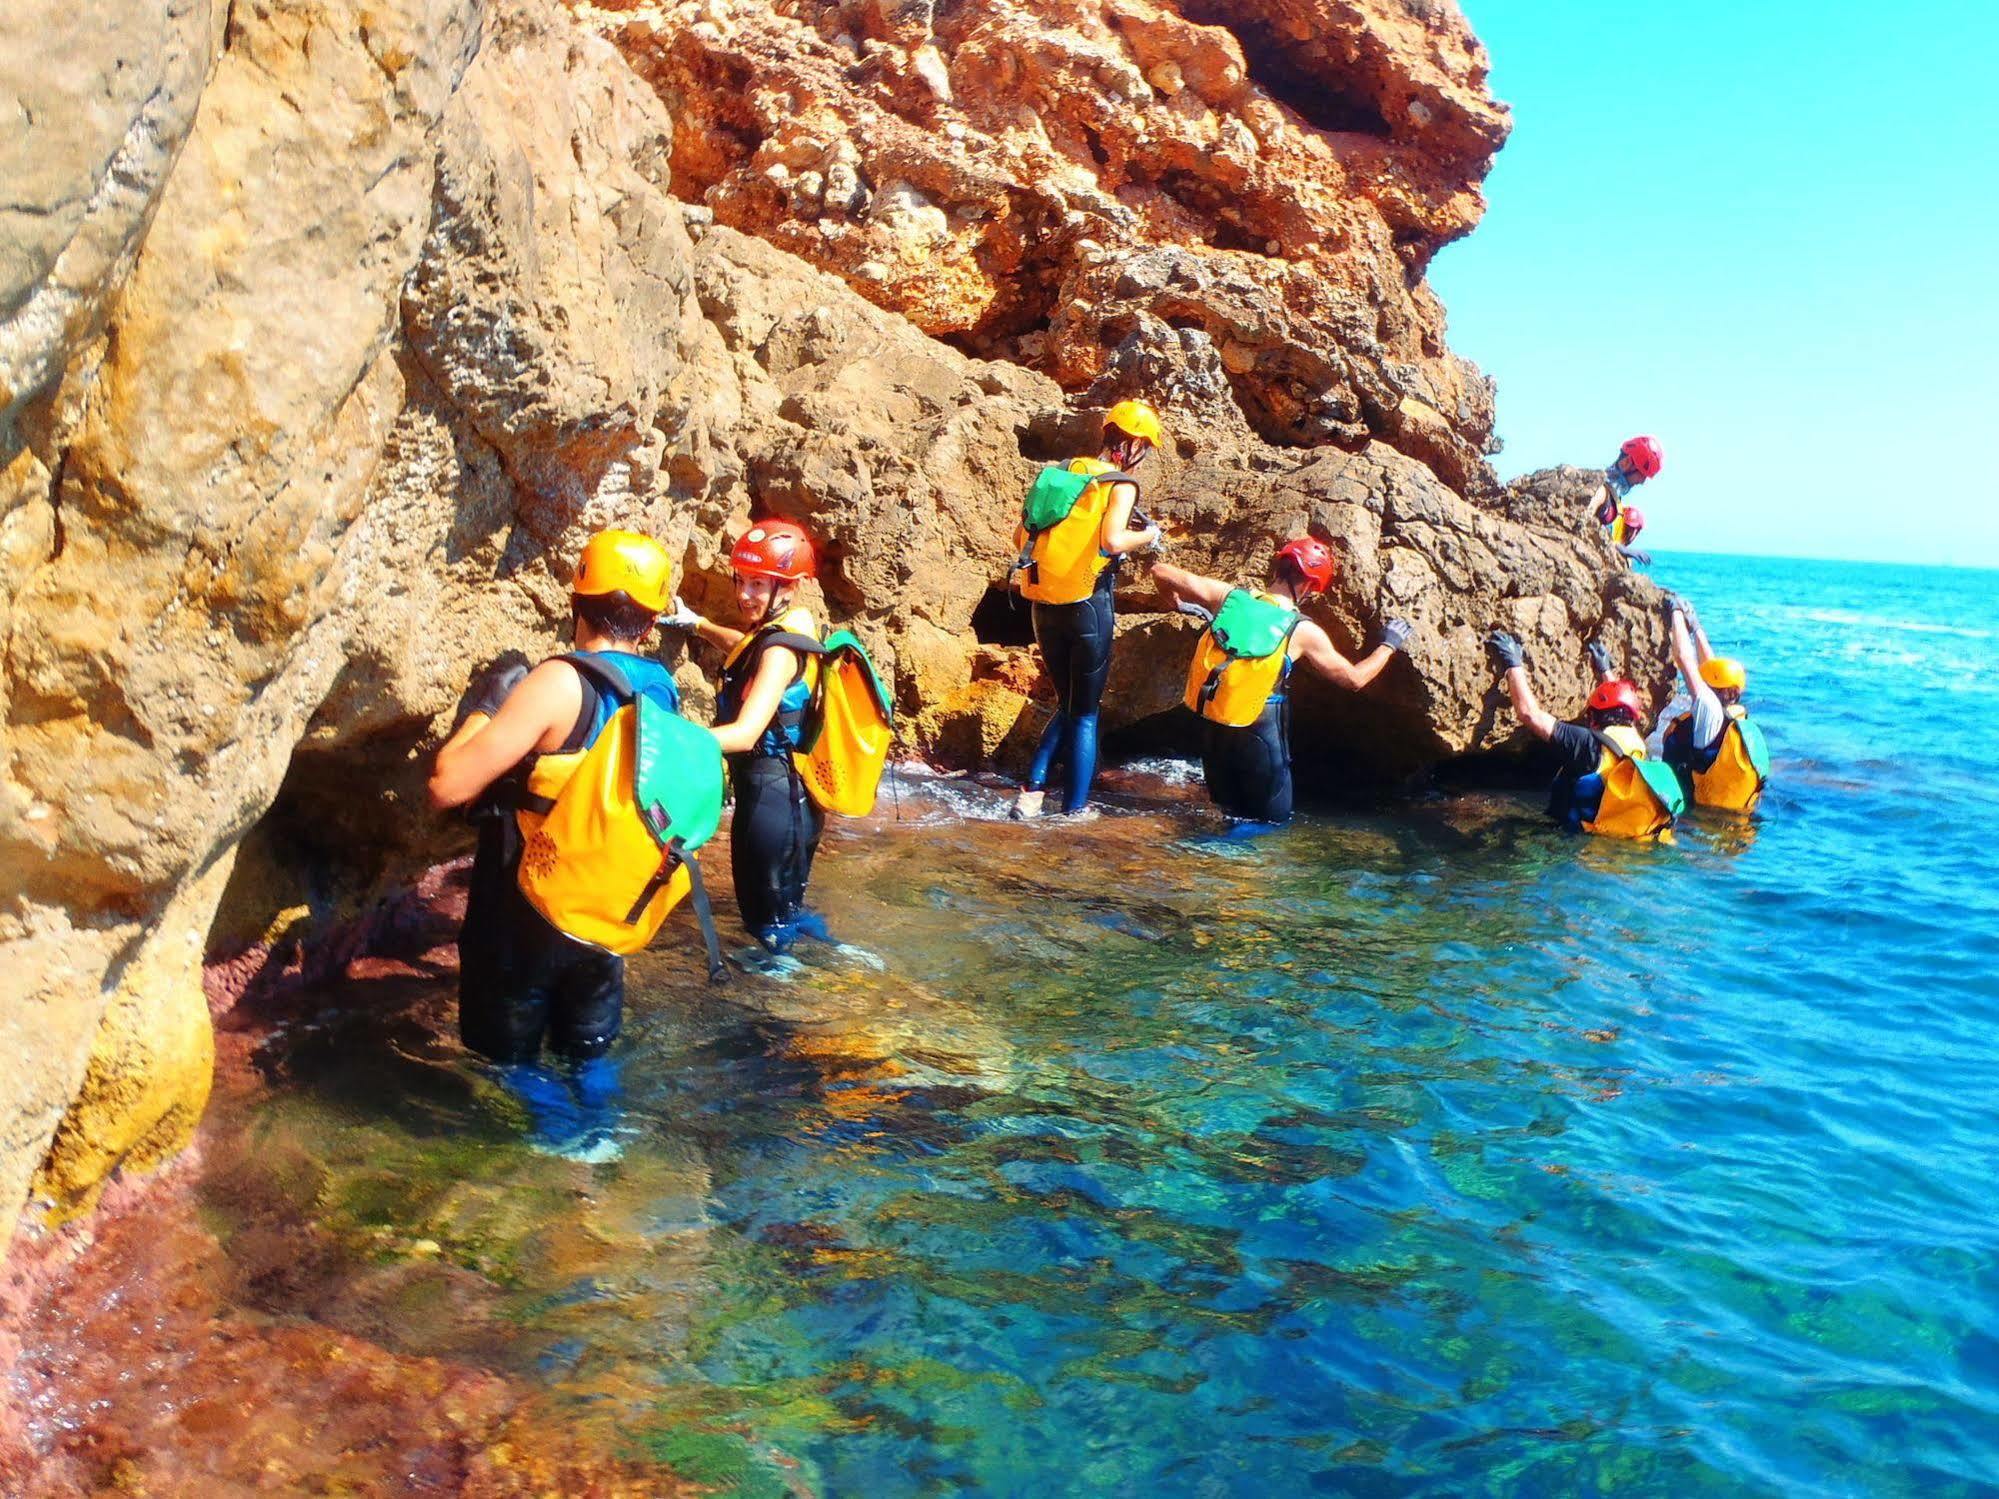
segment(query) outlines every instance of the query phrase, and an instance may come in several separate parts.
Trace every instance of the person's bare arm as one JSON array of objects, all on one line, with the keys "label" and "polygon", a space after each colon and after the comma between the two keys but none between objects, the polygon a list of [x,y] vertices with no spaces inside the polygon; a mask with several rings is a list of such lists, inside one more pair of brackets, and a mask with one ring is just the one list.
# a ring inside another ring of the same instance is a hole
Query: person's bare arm
[{"label": "person's bare arm", "polygon": [[494,714],[472,713],[439,750],[427,787],[433,807],[443,809],[465,805],[475,799],[530,752],[559,743],[581,713],[583,684],[574,666],[552,659],[532,670]]},{"label": "person's bare arm", "polygon": [[1158,541],[1161,532],[1155,524],[1140,530],[1130,529],[1130,517],[1138,497],[1137,485],[1129,483],[1118,483],[1113,486],[1112,499],[1106,510],[1101,530],[1101,548],[1107,555],[1118,556],[1145,549]]},{"label": "person's bare arm", "polygon": [[1524,667],[1513,667],[1506,671],[1503,680],[1517,716],[1538,737],[1544,740],[1552,739],[1557,722],[1554,716],[1539,705]]},{"label": "person's bare arm", "polygon": [[1697,654],[1689,623],[1684,612],[1677,607],[1672,610],[1670,623],[1673,660],[1691,690],[1700,684],[1699,663],[1704,657]]},{"label": "person's bare arm", "polygon": [[1212,615],[1218,612],[1231,589],[1227,583],[1161,562],[1155,562],[1150,570],[1151,576],[1169,606],[1177,609],[1183,604],[1195,604]]},{"label": "person's bare arm", "polygon": [[1545,741],[1552,739],[1558,720],[1539,706],[1525,668],[1525,652],[1521,641],[1509,632],[1495,629],[1486,640],[1486,648],[1502,672],[1502,681],[1518,717],[1535,735]]},{"label": "person's bare arm", "polygon": [[1380,644],[1357,663],[1349,660],[1334,647],[1322,627],[1309,619],[1299,623],[1292,636],[1290,649],[1293,657],[1336,684],[1350,690],[1361,690],[1379,676],[1395,653],[1387,643]]},{"label": "person's bare arm", "polygon": [[713,731],[725,754],[744,753],[754,748],[776,716],[784,694],[800,669],[800,654],[786,646],[769,645],[765,647],[738,716],[731,723],[714,725]]}]

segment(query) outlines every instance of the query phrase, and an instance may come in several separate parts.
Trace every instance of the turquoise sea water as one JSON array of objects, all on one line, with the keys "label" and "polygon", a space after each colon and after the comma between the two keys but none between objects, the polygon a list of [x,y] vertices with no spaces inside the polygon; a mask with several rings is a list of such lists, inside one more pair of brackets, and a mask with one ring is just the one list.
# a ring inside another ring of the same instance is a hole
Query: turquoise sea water
[{"label": "turquoise sea water", "polygon": [[[520,1113],[467,1066],[324,1045],[335,1019],[279,1036],[268,1050],[274,1089],[242,1124],[252,1151],[311,1155],[334,1182],[309,1209],[357,1234],[414,1234],[505,1288],[506,1359],[584,1402],[607,1366],[639,1374],[617,1417],[632,1442],[727,1488],[863,1496],[938,1494],[1965,1494],[1999,1491],[1999,643],[1999,573],[1666,556],[1654,575],[1697,598],[1717,647],[1743,655],[1777,770],[1759,819],[1696,821],[1673,849],[1569,838],[1541,823],[1535,798],[1493,795],[1315,818],[1246,846],[1219,842],[1197,805],[1128,805],[1085,829],[997,822],[998,794],[948,781],[906,788],[900,827],[838,831],[816,878],[839,934],[868,949],[711,994],[679,952],[641,964],[626,1043],[620,1160],[583,1165],[522,1150]],[[577,1218],[619,1224],[589,1256],[560,1247]]]}]

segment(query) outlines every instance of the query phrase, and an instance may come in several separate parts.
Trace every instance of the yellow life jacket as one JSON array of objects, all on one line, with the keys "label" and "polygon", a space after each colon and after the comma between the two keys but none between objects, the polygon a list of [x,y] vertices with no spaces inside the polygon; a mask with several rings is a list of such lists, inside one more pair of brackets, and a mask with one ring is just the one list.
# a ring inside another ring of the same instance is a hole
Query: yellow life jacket
[{"label": "yellow life jacket", "polygon": [[693,852],[712,836],[720,820],[723,783],[722,756],[712,734],[631,688],[616,669],[586,655],[562,657],[619,704],[592,740],[579,751],[540,755],[530,766],[515,814],[523,845],[516,881],[526,899],[551,925],[576,940],[622,956],[643,948],[682,899],[692,892],[709,952],[711,978],[720,972],[720,956]]},{"label": "yellow life jacket", "polygon": [[[1669,840],[1675,818],[1684,810],[1684,795],[1672,770],[1662,762],[1649,760],[1643,739],[1631,726],[1619,724],[1594,731],[1602,749],[1598,767],[1593,777],[1600,785],[1594,815],[1580,822],[1584,832],[1636,840]],[[1578,795],[1588,795],[1579,783]]]},{"label": "yellow life jacket", "polygon": [[1185,705],[1207,720],[1231,726],[1246,726],[1254,723],[1287,673],[1290,640],[1302,617],[1292,602],[1264,592],[1238,588],[1231,591],[1201,637],[1190,665],[1184,696]]},{"label": "yellow life jacket", "polygon": [[[1021,557],[1015,567],[1023,572],[1019,591],[1031,601],[1052,604],[1076,603],[1090,597],[1110,559],[1103,549],[1102,527],[1116,486],[1114,482],[1098,482],[1086,486],[1063,518],[1045,529],[1031,531],[1025,519],[1016,529],[1015,542]],[[1120,473],[1113,465],[1096,458],[1078,458],[1064,466],[1070,473],[1088,475]],[[1133,482],[1121,475],[1120,482]]]},{"label": "yellow life jacket", "polygon": [[1748,724],[1746,710],[1739,704],[1727,704],[1728,720],[1710,767],[1692,772],[1693,798],[1700,806],[1745,813],[1754,810],[1767,783],[1768,758],[1759,731]]}]

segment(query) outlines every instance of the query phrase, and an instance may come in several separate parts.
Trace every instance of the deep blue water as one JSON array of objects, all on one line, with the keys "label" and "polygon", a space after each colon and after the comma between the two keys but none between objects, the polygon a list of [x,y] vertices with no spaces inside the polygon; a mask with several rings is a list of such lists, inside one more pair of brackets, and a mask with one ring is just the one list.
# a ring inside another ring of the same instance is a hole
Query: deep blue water
[{"label": "deep blue water", "polygon": [[[834,958],[722,999],[699,993],[679,955],[646,967],[628,1042],[625,1159],[588,1168],[576,1198],[644,1225],[635,1265],[575,1283],[524,1254],[517,1331],[557,1384],[613,1355],[647,1365],[658,1400],[621,1420],[663,1456],[754,1493],[788,1481],[824,1495],[1788,1493],[1999,1493],[1999,784],[1999,574],[1665,555],[1654,576],[1696,598],[1717,647],[1744,657],[1776,774],[1758,819],[1694,821],[1674,848],[1644,848],[1560,835],[1524,794],[1311,818],[1249,846],[1214,843],[1193,807],[1112,814],[1086,830],[989,821],[998,797],[966,787],[911,788],[900,828],[836,832],[816,879],[836,926],[886,965]],[[448,1128],[509,1150],[506,1113],[476,1102]],[[448,1212],[426,1229],[457,1253]]]}]

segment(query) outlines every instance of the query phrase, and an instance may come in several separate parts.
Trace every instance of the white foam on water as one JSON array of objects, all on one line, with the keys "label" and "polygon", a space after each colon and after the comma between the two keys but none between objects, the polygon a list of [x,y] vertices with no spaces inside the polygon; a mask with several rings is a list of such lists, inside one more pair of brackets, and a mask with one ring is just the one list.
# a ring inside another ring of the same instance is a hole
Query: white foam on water
[{"label": "white foam on water", "polygon": [[1796,617],[1814,622],[1887,631],[1955,636],[1959,638],[1985,640],[1993,638],[1992,631],[1926,621],[1899,619],[1838,609],[1799,608],[1786,611]]}]

